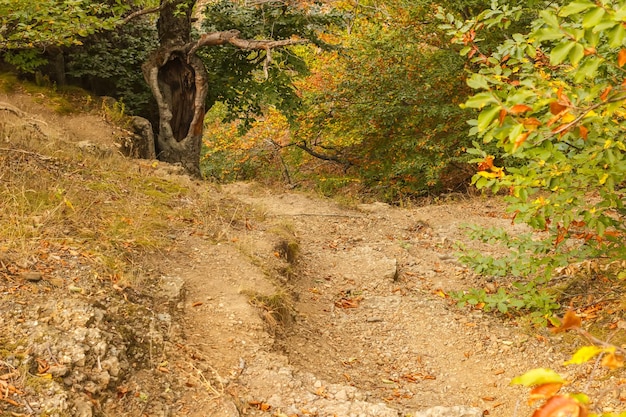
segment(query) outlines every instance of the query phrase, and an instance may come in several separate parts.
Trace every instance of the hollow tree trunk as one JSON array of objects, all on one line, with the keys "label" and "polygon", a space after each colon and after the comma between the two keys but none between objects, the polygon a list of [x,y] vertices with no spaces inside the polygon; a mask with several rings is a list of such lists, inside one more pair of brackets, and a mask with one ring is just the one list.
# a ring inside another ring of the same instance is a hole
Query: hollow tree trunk
[{"label": "hollow tree trunk", "polygon": [[158,105],[159,121],[156,131],[155,147],[157,158],[163,161],[182,164],[191,175],[200,176],[199,162],[202,143],[203,121],[206,112],[205,103],[208,88],[206,70],[202,61],[195,54],[199,48],[229,44],[237,48],[248,50],[266,50],[266,64],[271,61],[270,49],[291,45],[308,43],[308,40],[295,38],[276,40],[249,40],[239,38],[240,33],[237,29],[201,34],[197,40],[191,41],[191,13],[196,0],[161,0],[157,25],[160,42],[160,46],[150,56],[142,67],[143,75],[149,86]]},{"label": "hollow tree trunk", "polygon": [[159,122],[155,136],[155,149],[159,160],[172,163],[180,163],[191,175],[200,176],[199,164],[202,141],[203,121],[205,110],[204,104],[207,92],[207,78],[204,66],[200,59],[190,52],[191,10],[195,1],[187,0],[163,2],[157,26],[161,43],[159,48],[150,56],[142,68],[144,76],[158,104]]}]

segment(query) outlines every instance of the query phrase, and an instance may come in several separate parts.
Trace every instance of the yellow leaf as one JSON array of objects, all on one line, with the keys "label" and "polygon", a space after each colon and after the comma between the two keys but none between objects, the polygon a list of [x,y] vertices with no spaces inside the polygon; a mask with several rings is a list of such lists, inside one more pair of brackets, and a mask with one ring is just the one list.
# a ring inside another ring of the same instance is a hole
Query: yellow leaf
[{"label": "yellow leaf", "polygon": [[574,119],[575,121],[575,116],[568,112],[563,115],[562,120],[563,123],[568,123],[573,121]]},{"label": "yellow leaf", "polygon": [[564,365],[577,364],[581,364],[587,362],[595,356],[603,352],[606,352],[611,349],[614,350],[614,348],[603,348],[596,346],[583,346],[574,354],[570,360],[565,362]]},{"label": "yellow leaf", "polygon": [[604,173],[600,179],[599,178],[599,183],[600,185],[604,185],[606,182],[608,178],[608,173]]}]

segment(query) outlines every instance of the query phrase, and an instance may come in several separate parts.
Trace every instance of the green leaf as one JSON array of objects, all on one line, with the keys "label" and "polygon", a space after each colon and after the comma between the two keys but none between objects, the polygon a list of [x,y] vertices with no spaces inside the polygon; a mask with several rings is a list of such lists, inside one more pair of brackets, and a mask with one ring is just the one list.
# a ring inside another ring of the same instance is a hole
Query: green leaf
[{"label": "green leaf", "polygon": [[582,65],[578,68],[575,74],[574,78],[575,82],[580,83],[586,78],[593,78],[596,74],[599,65],[602,59],[595,57],[589,59]]},{"label": "green leaf", "polygon": [[573,66],[577,66],[578,64],[584,56],[584,46],[579,43],[575,43],[574,47],[570,52],[568,56],[569,60]]},{"label": "green leaf", "polygon": [[511,382],[511,385],[522,385],[528,387],[550,383],[564,383],[566,382],[559,374],[554,371],[550,369],[542,368],[538,368],[529,371],[522,375],[514,378]]},{"label": "green leaf", "polygon": [[486,77],[481,74],[474,73],[467,81],[468,86],[469,86],[474,89],[489,89],[489,85],[487,81]]},{"label": "green leaf", "polygon": [[604,348],[596,346],[584,346],[575,352],[571,359],[565,362],[564,361],[564,365],[577,364],[582,364],[587,362],[597,355],[604,352],[608,352],[612,348]]},{"label": "green leaf", "polygon": [[533,37],[537,42],[541,42],[551,40],[559,40],[563,38],[563,34],[560,30],[556,30],[553,28],[541,28],[533,33]]},{"label": "green leaf", "polygon": [[605,10],[601,7],[597,7],[587,12],[583,18],[582,23],[583,28],[591,28],[598,24],[601,21],[605,14]]},{"label": "green leaf", "polygon": [[624,39],[626,35],[626,29],[619,23],[616,27],[608,32],[609,46],[612,48],[616,48],[622,46],[624,43]]},{"label": "green leaf", "polygon": [[550,11],[546,10],[544,10],[539,13],[540,16],[547,25],[553,28],[558,28],[560,27],[559,22],[556,15]]},{"label": "green leaf", "polygon": [[496,118],[502,106],[496,105],[484,110],[479,114],[478,119],[478,125],[477,123],[478,132],[484,132],[495,118]]},{"label": "green leaf", "polygon": [[597,7],[596,4],[590,1],[578,0],[579,1],[574,1],[570,3],[561,9],[558,13],[559,16],[568,16],[582,12],[593,7]]},{"label": "green leaf", "polygon": [[495,103],[496,101],[492,94],[487,92],[483,92],[475,95],[471,97],[465,102],[464,107],[481,109],[488,104]]},{"label": "green leaf", "polygon": [[576,44],[575,42],[568,40],[558,44],[550,53],[550,64],[554,66],[559,64],[563,62],[568,55],[570,51]]}]

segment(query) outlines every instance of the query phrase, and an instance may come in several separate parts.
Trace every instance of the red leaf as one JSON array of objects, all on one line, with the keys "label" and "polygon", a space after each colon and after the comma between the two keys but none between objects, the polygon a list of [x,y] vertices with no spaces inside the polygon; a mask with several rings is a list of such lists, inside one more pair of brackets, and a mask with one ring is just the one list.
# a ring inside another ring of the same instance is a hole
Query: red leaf
[{"label": "red leaf", "polygon": [[555,101],[550,103],[550,112],[554,115],[558,115],[563,111],[567,109],[567,107],[560,103]]},{"label": "red leaf", "polygon": [[525,119],[521,122],[526,126],[541,126],[542,124],[542,122],[536,118],[528,118],[526,119]]},{"label": "red leaf", "polygon": [[499,120],[500,126],[502,126],[505,118],[507,114],[507,111],[505,109],[501,109],[499,113]]},{"label": "red leaf", "polygon": [[582,405],[572,398],[560,395],[552,397],[540,408],[533,413],[533,417],[583,417],[587,416],[586,410]]},{"label": "red leaf", "polygon": [[489,155],[487,156],[486,156],[484,160],[478,164],[478,171],[486,171],[490,170],[493,166],[494,156]]},{"label": "red leaf", "polygon": [[527,132],[520,134],[516,139],[514,143],[513,150],[514,151],[516,151],[526,140],[530,133],[531,132]]},{"label": "red leaf", "polygon": [[612,86],[608,86],[601,94],[600,97],[602,101],[606,101],[608,96],[608,95],[612,89]]}]

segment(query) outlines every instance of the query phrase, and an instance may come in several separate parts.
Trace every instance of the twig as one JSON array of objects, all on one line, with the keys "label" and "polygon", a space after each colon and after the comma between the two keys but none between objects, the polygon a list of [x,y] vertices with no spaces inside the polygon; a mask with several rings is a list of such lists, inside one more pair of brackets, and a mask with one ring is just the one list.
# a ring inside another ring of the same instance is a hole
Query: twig
[{"label": "twig", "polygon": [[2,110],[10,112],[18,116],[19,117],[25,117],[26,113],[16,107],[4,102],[0,102],[0,110]]}]

